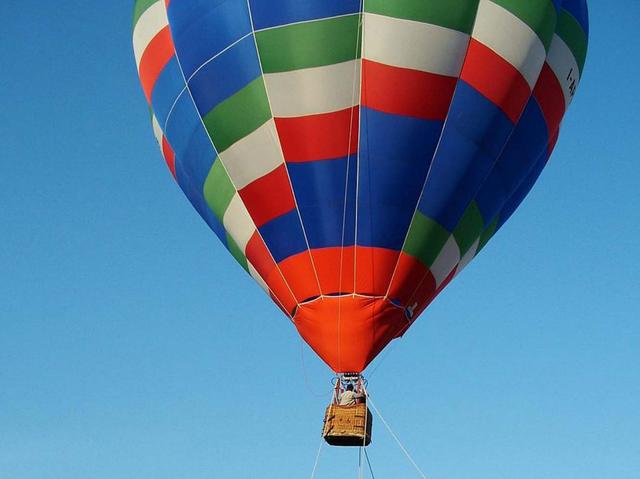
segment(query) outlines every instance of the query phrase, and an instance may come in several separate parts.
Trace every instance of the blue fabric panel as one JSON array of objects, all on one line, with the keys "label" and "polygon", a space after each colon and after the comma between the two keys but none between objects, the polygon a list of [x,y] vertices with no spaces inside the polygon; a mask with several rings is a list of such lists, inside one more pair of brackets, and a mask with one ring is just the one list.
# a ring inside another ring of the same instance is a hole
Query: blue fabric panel
[{"label": "blue fabric panel", "polygon": [[541,153],[545,151],[549,140],[545,118],[536,100],[531,98],[519,122],[509,140],[504,151],[478,193],[476,200],[485,222],[485,226],[488,226],[505,203],[533,168]]},{"label": "blue fabric panel", "polygon": [[360,12],[360,0],[250,0],[252,15],[255,29],[257,30],[275,26],[316,19],[318,19]]},{"label": "blue fabric panel", "polygon": [[277,263],[287,258],[303,251],[307,250],[307,247],[297,210],[295,208],[288,213],[274,219],[259,228],[261,234],[267,247]]},{"label": "blue fabric panel", "polygon": [[205,129],[189,95],[184,93],[179,99],[168,122],[165,134],[176,155],[176,165],[181,165],[182,170],[197,187],[200,193],[217,154]]},{"label": "blue fabric panel", "polygon": [[564,0],[552,0],[553,3],[557,13],[559,14],[561,10],[562,6]]},{"label": "blue fabric panel", "polygon": [[459,81],[452,102],[445,126],[419,206],[419,211],[436,221],[450,232],[453,231],[500,155],[512,131],[514,126],[499,108],[464,81]]},{"label": "blue fabric panel", "polygon": [[578,22],[582,27],[584,31],[588,36],[589,32],[589,18],[588,13],[587,0],[564,0],[563,4],[563,8],[569,12]]},{"label": "blue fabric panel", "polygon": [[170,117],[165,121],[166,127],[163,125],[165,135],[177,155],[182,155],[185,150],[189,147],[189,143],[193,130],[197,127],[202,128],[202,122],[194,106],[190,95],[185,90],[176,101]]},{"label": "blue fabric panel", "polygon": [[190,88],[200,113],[203,117],[217,105],[243,88],[261,75],[260,65],[255,46],[255,39],[251,36],[246,38],[210,62],[195,74],[189,83]]},{"label": "blue fabric panel", "polygon": [[168,9],[168,16],[175,47],[186,78],[190,78],[197,68],[235,42],[252,31],[248,9],[246,0],[172,0]]},{"label": "blue fabric panel", "polygon": [[203,185],[217,155],[192,101],[188,94],[183,94],[179,98],[167,123],[165,134],[175,153],[175,164],[177,181],[186,196],[197,211],[223,243],[227,246],[225,230],[221,223],[209,208],[203,196]]},{"label": "blue fabric panel", "polygon": [[[356,158],[354,154],[349,160],[345,158],[299,163],[291,163],[287,165],[297,202],[309,243],[311,248],[337,247],[343,245],[343,223],[344,225],[344,246],[350,246],[354,245],[355,215],[355,191],[357,168]],[[348,186],[346,212],[345,216],[345,187],[347,183],[347,167],[349,168]]]},{"label": "blue fabric panel", "polygon": [[161,126],[164,126],[168,115],[174,102],[185,86],[184,79],[180,71],[177,61],[174,56],[161,72],[152,91],[151,100],[153,111]]},{"label": "blue fabric panel", "polygon": [[512,196],[508,200],[505,204],[500,213],[498,224],[498,229],[500,229],[509,219],[514,213],[532,189],[545,167],[550,156],[546,150],[541,155],[533,168]]},{"label": "blue fabric panel", "polygon": [[227,246],[226,234],[223,226],[208,206],[203,196],[203,185],[217,155],[212,144],[189,95],[184,93],[179,99],[167,124],[166,136],[176,155],[175,165],[177,181],[186,196],[197,211],[223,243]]},{"label": "blue fabric panel", "polygon": [[185,170],[189,175],[190,178],[202,193],[206,179],[217,156],[215,151],[205,130],[200,127],[195,127],[191,134],[189,146],[179,158],[176,153],[176,161],[181,157],[185,163]]},{"label": "blue fabric panel", "polygon": [[362,107],[359,178],[358,229],[357,245],[387,248],[397,250],[401,249],[418,201],[425,177],[443,125],[442,121],[431,121],[385,113]]},{"label": "blue fabric panel", "polygon": [[199,186],[189,178],[189,174],[185,169],[186,162],[180,161],[176,156],[176,175],[179,185],[190,202],[203,219],[224,245],[228,248],[226,233],[223,225],[209,208],[203,196],[201,185]]}]

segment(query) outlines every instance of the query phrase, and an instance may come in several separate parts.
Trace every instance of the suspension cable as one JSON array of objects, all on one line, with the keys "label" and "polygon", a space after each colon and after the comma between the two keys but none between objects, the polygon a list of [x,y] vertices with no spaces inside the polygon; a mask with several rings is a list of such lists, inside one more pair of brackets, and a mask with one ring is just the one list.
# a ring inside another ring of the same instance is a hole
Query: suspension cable
[{"label": "suspension cable", "polygon": [[[301,338],[299,338],[300,348],[301,367],[304,379],[304,382],[307,390],[310,395],[317,398],[324,397],[328,394],[325,390],[321,393],[317,393],[311,386],[309,379],[308,372],[305,359],[305,344]],[[333,386],[332,389],[333,392]]]},{"label": "suspension cable", "polygon": [[360,374],[358,381],[358,394],[364,394],[365,411],[363,429],[364,429],[363,440],[362,444],[359,449],[359,474],[358,479],[364,479],[364,469],[363,452],[366,453],[366,443],[368,431],[369,411],[367,405],[368,396],[368,392],[362,376]]},{"label": "suspension cable", "polygon": [[372,468],[369,458],[366,448],[365,447],[364,452],[365,456],[369,469],[371,476],[372,479],[376,479],[375,478]]},{"label": "suspension cable", "polygon": [[318,467],[320,458],[324,443],[324,438],[321,439],[320,445],[318,449],[314,465],[310,479],[315,479],[316,472]]},{"label": "suspension cable", "polygon": [[371,406],[398,445],[413,466],[423,479],[427,479],[427,477],[422,471],[413,459],[407,450],[403,445],[397,436],[383,417],[380,412],[372,401],[370,396],[368,396],[368,402]]}]

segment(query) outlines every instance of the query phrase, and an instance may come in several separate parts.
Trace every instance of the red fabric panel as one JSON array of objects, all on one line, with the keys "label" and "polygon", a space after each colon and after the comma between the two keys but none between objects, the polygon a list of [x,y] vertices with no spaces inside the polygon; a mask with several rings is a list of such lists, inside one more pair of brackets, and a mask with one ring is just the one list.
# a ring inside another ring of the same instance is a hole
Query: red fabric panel
[{"label": "red fabric panel", "polygon": [[321,295],[309,251],[305,251],[285,259],[279,263],[279,267],[287,282],[292,290],[294,295],[299,303]]},{"label": "red fabric panel", "polygon": [[259,228],[271,220],[293,210],[295,206],[294,200],[287,172],[284,163],[276,169],[264,176],[254,181],[239,191],[239,194],[256,225]]},{"label": "red fabric panel", "polygon": [[542,111],[546,121],[550,138],[558,128],[565,112],[565,100],[561,85],[549,65],[545,63],[540,76],[533,93]]},{"label": "red fabric panel", "polygon": [[395,266],[399,255],[399,251],[377,248],[357,247],[355,260],[356,266],[356,292],[376,296],[384,296],[387,290]]},{"label": "red fabric panel", "polygon": [[176,178],[175,159],[175,155],[174,151],[164,135],[162,138],[162,149],[163,155],[168,166],[174,178]]},{"label": "red fabric panel", "polygon": [[246,256],[248,260],[267,284],[271,291],[273,296],[277,297],[287,311],[288,316],[295,309],[297,302],[292,295],[275,263],[264,242],[257,231],[256,231],[248,243],[246,249]]},{"label": "red fabric panel", "polygon": [[462,72],[461,79],[467,82],[502,110],[514,124],[518,121],[531,95],[530,87],[518,70],[492,50],[476,40],[471,39],[470,45]]},{"label": "red fabric panel", "polygon": [[246,256],[249,261],[264,280],[268,278],[271,273],[276,267],[275,263],[263,240],[257,231],[252,236],[246,246]]},{"label": "red fabric panel", "polygon": [[354,247],[350,246],[343,249],[339,247],[314,249],[311,251],[319,278],[323,294],[351,293],[355,290],[353,277],[354,271],[353,260],[354,262]]},{"label": "red fabric panel", "polygon": [[548,153],[550,157],[555,147],[559,138],[560,129],[558,127],[554,133],[550,140],[548,147]]},{"label": "red fabric panel", "polygon": [[303,162],[344,157],[355,153],[358,148],[358,132],[359,112],[357,107],[331,113],[292,118],[274,118],[280,139],[286,162]]},{"label": "red fabric panel", "polygon": [[457,272],[457,268],[454,268],[453,270],[438,288],[430,295],[423,299],[416,294],[410,301],[418,302],[418,306],[414,314],[414,320],[426,310],[427,308],[433,301],[450,283],[455,277]]},{"label": "red fabric panel", "polygon": [[457,82],[456,78],[381,64],[370,60],[363,60],[363,105],[370,108],[387,113],[424,119],[437,120],[445,120]]},{"label": "red fabric panel", "polygon": [[380,352],[392,340],[408,325],[407,320],[402,310],[394,306],[388,301],[381,299],[365,298],[351,295],[338,297],[326,297],[300,306],[294,318],[294,322],[301,336],[310,346],[329,366],[334,372],[361,372]]},{"label": "red fabric panel", "polygon": [[415,302],[430,297],[435,292],[436,288],[435,280],[429,269],[416,258],[402,252],[399,259],[398,264],[389,292],[390,299],[398,300],[404,305],[408,307],[413,305],[408,303],[411,300]]},{"label": "red fabric panel", "polygon": [[151,95],[156,82],[161,72],[174,55],[175,51],[169,28],[168,26],[164,28],[155,36],[147,47],[142,56],[139,67],[139,75],[144,92],[148,102],[151,103]]}]

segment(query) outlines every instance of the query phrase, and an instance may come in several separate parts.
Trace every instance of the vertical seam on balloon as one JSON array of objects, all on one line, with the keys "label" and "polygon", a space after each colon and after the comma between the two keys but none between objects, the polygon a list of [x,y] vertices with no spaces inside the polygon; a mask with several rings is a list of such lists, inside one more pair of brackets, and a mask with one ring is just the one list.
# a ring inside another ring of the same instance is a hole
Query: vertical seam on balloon
[{"label": "vertical seam on balloon", "polygon": [[243,36],[209,58],[198,67],[190,76],[185,82],[185,86],[182,90],[178,95],[172,105],[167,116],[165,123],[165,131],[169,120],[181,96],[186,92],[188,83],[192,81],[192,80],[198,72],[208,64],[232,48],[243,40],[251,35],[251,33],[248,33]]},{"label": "vertical seam on balloon", "polygon": [[[500,153],[496,157],[484,178],[481,184],[481,186],[491,173],[502,156],[514,133],[518,125],[523,113],[526,106],[531,99],[533,95],[534,89],[530,89],[530,93],[527,102],[523,108],[516,122],[514,122],[513,127],[507,138],[502,146]],[[422,278],[409,297],[407,304],[411,304],[411,303],[420,287],[424,282],[428,275],[425,273]],[[447,274],[443,282],[444,283],[451,274],[458,266],[462,258],[460,258]],[[431,166],[433,165],[435,157],[438,151],[443,135],[444,131],[444,126],[442,132],[437,148],[434,153]],[[418,201],[418,206],[426,188],[426,180]],[[454,235],[455,227],[449,236],[448,240]],[[546,56],[545,61],[541,64],[540,69],[541,71],[546,61]],[[473,37],[473,28],[470,37],[470,44]],[[463,69],[467,59],[465,55],[465,60],[463,63]],[[475,199],[475,195],[472,199],[470,205]],[[456,229],[459,224],[460,219],[456,225]],[[418,211],[418,207],[416,205],[416,212]],[[476,14],[476,21],[477,19],[477,12]],[[475,19],[474,21],[474,28],[475,26]],[[539,78],[540,73],[539,71],[538,76]],[[548,52],[546,52],[546,53],[548,57]],[[391,282],[389,288],[389,290],[391,286]]]},{"label": "vertical seam on balloon", "polygon": [[[374,291],[376,282],[375,265],[375,248],[372,246],[370,259],[371,261],[371,276],[370,278],[372,291]],[[362,30],[362,46],[361,57],[364,58],[365,54],[364,40],[365,38],[365,25],[367,17],[364,7],[365,0],[363,0],[363,4],[362,21],[363,25]],[[375,312],[375,301],[371,306],[371,312],[370,323],[372,326],[372,333],[375,338],[376,331]],[[372,199],[371,178],[371,167],[370,163],[367,172],[368,199]],[[370,159],[369,134],[369,129],[367,124],[364,140],[367,146],[366,150],[368,162]],[[361,98],[366,95],[367,82],[362,74],[360,92]],[[371,229],[373,230],[373,208],[369,207],[369,224]],[[362,129],[359,129],[359,137],[362,141]],[[362,122],[362,112],[359,116],[360,121]],[[354,285],[356,276],[354,272]],[[385,297],[384,301],[389,302]],[[357,165],[361,165],[359,161]]]},{"label": "vertical seam on balloon", "polygon": [[[354,288],[353,295],[355,298],[357,286],[357,263],[358,241],[358,210],[359,200],[360,178],[360,156],[361,150],[362,120],[362,98],[363,72],[362,64],[358,92],[359,96],[358,105],[358,138],[357,140],[358,148],[356,156],[356,178],[355,199],[354,232],[354,255],[353,284]],[[361,0],[360,6],[361,40],[360,50],[361,64],[364,50],[364,13],[366,0]]]},{"label": "vertical seam on balloon", "polygon": [[[212,61],[245,39],[254,34],[253,32],[249,32],[238,39],[202,63],[188,78],[187,83],[191,82],[191,81],[199,71]],[[186,91],[187,87],[185,86],[177,96],[172,105],[167,116],[167,121],[165,121],[165,127],[179,99]],[[310,23],[318,20],[316,18],[311,20],[306,20],[287,24],[287,26]],[[260,32],[280,28],[283,26],[279,25],[256,30],[254,32]],[[324,18],[326,20],[352,16],[353,13]]]},{"label": "vertical seam on balloon", "polygon": [[[302,217],[298,204],[296,194],[291,180],[279,135],[276,128],[277,142],[275,138],[274,138],[281,155],[288,182],[290,187],[296,211],[298,216],[309,255],[310,262],[313,269],[320,296],[323,296],[319,277],[311,250],[310,245]],[[252,32],[262,79],[265,77],[256,35],[256,31],[254,25],[251,7],[250,0],[246,0]],[[265,92],[271,115],[274,120],[273,110],[267,86],[265,81]]]},{"label": "vertical seam on balloon", "polygon": [[[501,215],[503,212],[505,207],[514,197],[518,193],[519,189],[536,167],[536,166],[542,159],[546,157],[545,164],[549,159],[551,153],[549,150],[549,146],[553,143],[554,139],[558,135],[562,122],[562,120],[554,130],[548,130],[548,139],[545,150],[541,153],[525,176],[521,180],[510,196],[506,198],[502,206],[494,218],[498,218],[499,223],[505,224],[501,220]],[[550,69],[556,80],[561,84],[561,80],[553,69],[548,61],[545,61],[545,65],[549,66]],[[542,105],[536,97],[534,87],[532,99],[536,101],[541,109],[542,111]],[[562,118],[565,116],[569,107],[565,102],[565,107],[562,114]],[[550,48],[550,52],[553,45],[553,41]],[[563,100],[565,99],[563,91]],[[553,36],[557,36],[556,32]]]},{"label": "vertical seam on balloon", "polygon": [[[203,118],[198,109],[194,98],[183,70],[177,50],[174,45],[175,56],[177,64],[185,84],[185,88],[189,95],[202,126],[205,130],[215,153],[219,155],[212,137],[206,128]],[[274,257],[269,249],[266,248],[269,253],[285,284],[291,294],[297,305],[298,301]],[[238,191],[229,174],[223,162],[218,158],[237,194]],[[281,300],[277,296],[274,291],[269,288],[270,293],[277,300],[280,305],[284,306]],[[264,239],[252,218],[251,219],[256,229],[255,230],[264,243]],[[292,315],[285,306],[282,310],[287,311],[287,316],[293,323]],[[265,283],[267,284],[266,280],[258,273]],[[171,32],[171,25],[169,21],[169,27]],[[246,260],[250,263],[249,259]]]},{"label": "vertical seam on balloon", "polygon": [[172,105],[168,113],[163,126],[165,132],[167,129],[168,125],[176,106],[180,99],[187,90],[187,89],[186,85],[180,92],[177,96]]},{"label": "vertical seam on balloon", "polygon": [[[356,89],[358,82],[356,75],[359,71],[360,78],[362,78],[362,54],[360,54],[360,67],[358,70],[358,50],[362,48],[363,36],[361,31],[362,15],[362,2],[365,0],[360,0],[360,18],[356,32],[356,46],[352,88],[352,106],[350,114],[348,143],[344,193],[343,214],[341,237],[341,243],[339,273],[339,278],[338,293],[342,295],[342,285],[344,269],[344,247],[348,196],[350,172],[352,139],[353,133],[353,123],[357,90]],[[338,331],[340,331],[341,311],[342,301],[338,298]],[[361,95],[358,95],[358,105],[361,105]],[[355,291],[355,276],[354,278],[354,293]],[[354,256],[355,254],[355,242],[354,244]],[[340,350],[339,342],[338,344],[338,350]],[[338,358],[340,363],[340,352]],[[356,159],[358,153],[356,151]]]},{"label": "vertical seam on balloon", "polygon": [[[471,42],[473,30],[477,16],[478,11],[476,8],[476,14],[474,17],[474,23],[469,34],[467,47],[464,58],[461,64],[460,72],[458,74],[456,82],[456,86],[452,95],[447,112],[439,137],[438,142],[434,150],[423,185],[417,199],[416,204],[411,220],[408,225],[406,234],[399,252],[398,257],[391,276],[389,282],[387,289],[385,293],[385,298],[388,298],[389,293],[397,272],[398,267],[411,230],[411,228],[416,217],[421,199],[432,170],[435,158],[438,151],[446,128],[456,91],[458,87],[469,50]],[[420,284],[422,284],[423,278]]]},{"label": "vertical seam on balloon", "polygon": [[[536,159],[520,179],[509,196],[506,196],[502,204],[495,215],[490,219],[489,226],[496,218],[500,218],[500,215],[505,206],[513,197],[527,178],[535,168],[542,158],[551,156],[548,149],[553,140],[554,136],[556,136],[559,130],[559,126],[553,130],[549,130],[545,119],[545,123],[547,127],[548,135],[548,139],[543,151]],[[528,103],[534,100],[542,111],[542,105],[536,97],[535,92],[538,85],[536,84]],[[455,267],[457,276],[469,263],[469,262],[460,270],[460,263]],[[476,242],[481,239],[487,228],[486,226],[475,241]],[[550,65],[546,60],[543,66],[543,70],[545,65]],[[554,71],[553,76],[560,82]],[[566,113],[567,109],[565,108],[562,115],[563,117]],[[498,159],[498,160],[499,161],[502,157],[502,153]],[[492,172],[496,165],[494,165],[490,173]],[[476,254],[480,252],[477,250]],[[460,261],[462,263],[462,257]]]},{"label": "vertical seam on balloon", "polygon": [[[355,298],[357,283],[357,245],[358,223],[358,205],[359,183],[360,158],[361,146],[362,104],[362,85],[363,81],[362,60],[361,62],[358,92],[358,131],[356,161],[356,179],[355,202],[354,231],[354,246],[353,250],[354,260],[353,289],[353,297]],[[360,38],[360,59],[362,59],[364,44],[364,24],[363,20],[364,2],[367,0],[361,0],[359,7],[359,15],[358,26],[356,31],[357,38]],[[341,323],[341,309],[340,307],[338,318],[338,332],[337,336],[338,346],[338,362],[340,368],[341,366],[341,345],[340,341]],[[358,49],[358,41],[355,48]],[[339,307],[341,303],[339,300]]]},{"label": "vertical seam on balloon", "polygon": [[[442,127],[436,147],[432,155],[428,170],[415,206],[414,212],[408,225],[406,234],[404,239],[385,294],[385,298],[388,298],[396,273],[413,224],[417,214],[420,202],[422,198],[434,164],[434,161],[439,150],[449,118],[449,114],[455,98],[455,94],[460,84],[462,74],[468,55],[479,10],[479,3],[474,16],[474,21],[471,29],[468,35],[468,43],[464,58],[461,64],[460,72],[457,74],[456,86],[452,95],[445,120]],[[419,287],[427,276],[426,273],[417,287]],[[408,300],[406,307],[411,303]],[[418,290],[416,289],[411,297]]]},{"label": "vertical seam on balloon", "polygon": [[[546,157],[545,165],[548,161],[551,153],[548,149],[558,135],[561,126],[561,122],[553,131],[549,130],[549,140],[546,145],[547,151],[543,152],[528,173],[518,185],[518,186],[506,200],[495,217],[498,219],[498,225],[496,231],[503,226],[508,217],[504,220],[502,216],[505,211],[505,206],[511,202],[518,193],[523,184],[528,178],[541,160]],[[558,26],[557,25],[550,45],[549,52],[550,53],[556,40],[563,41],[561,37],[558,34]],[[549,61],[549,55],[548,55],[545,63],[550,69],[555,78],[560,84],[562,83],[562,79],[558,77],[556,72]],[[561,84],[561,89],[563,90],[564,109],[563,116],[564,118],[569,108],[571,102],[567,103],[564,90]],[[535,87],[533,97],[535,98],[541,108],[542,106],[535,95]],[[562,6],[565,2],[561,2],[560,9],[565,11]],[[576,61],[574,56],[574,61]]]},{"label": "vertical seam on balloon", "polygon": [[[498,224],[496,227],[496,233],[505,224],[506,220],[501,219],[504,212],[505,206],[510,203],[519,192],[523,184],[535,170],[538,164],[542,161],[544,161],[544,165],[538,174],[542,174],[546,165],[550,159],[551,154],[548,149],[553,142],[553,139],[559,134],[560,126],[554,130],[553,134],[549,134],[549,139],[543,152],[539,156],[531,168],[512,193],[506,200],[494,218],[497,218]],[[514,209],[511,214],[515,213]],[[525,196],[522,201],[527,197]]]}]

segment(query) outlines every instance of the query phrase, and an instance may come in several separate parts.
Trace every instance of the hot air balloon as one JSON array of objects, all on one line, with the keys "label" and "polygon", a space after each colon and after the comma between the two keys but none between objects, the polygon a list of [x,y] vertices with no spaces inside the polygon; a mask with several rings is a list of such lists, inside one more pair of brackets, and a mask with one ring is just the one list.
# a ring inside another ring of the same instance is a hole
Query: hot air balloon
[{"label": "hot air balloon", "polygon": [[236,0],[136,0],[133,41],[140,81],[152,111],[153,128],[169,169],[191,203],[230,252],[292,322],[304,340],[335,373],[361,373],[389,342],[403,335],[440,292],[468,265],[519,206],[538,178],[556,144],[560,124],[581,80],[587,50],[588,22],[587,0]]}]

